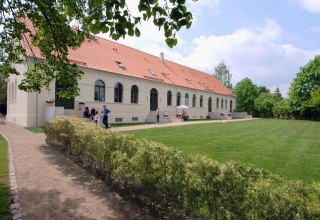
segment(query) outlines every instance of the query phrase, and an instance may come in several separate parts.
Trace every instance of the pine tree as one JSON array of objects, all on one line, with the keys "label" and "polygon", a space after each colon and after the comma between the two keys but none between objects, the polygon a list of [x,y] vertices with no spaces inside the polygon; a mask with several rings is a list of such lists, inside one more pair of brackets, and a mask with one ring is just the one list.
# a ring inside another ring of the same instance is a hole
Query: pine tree
[{"label": "pine tree", "polygon": [[276,90],[275,88],[274,96],[279,99],[282,99],[282,96],[278,86],[277,86]]}]

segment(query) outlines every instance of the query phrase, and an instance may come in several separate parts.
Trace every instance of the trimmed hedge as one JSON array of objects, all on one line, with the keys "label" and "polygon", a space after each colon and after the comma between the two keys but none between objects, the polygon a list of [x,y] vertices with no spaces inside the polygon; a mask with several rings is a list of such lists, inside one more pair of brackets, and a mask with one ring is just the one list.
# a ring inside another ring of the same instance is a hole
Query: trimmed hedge
[{"label": "trimmed hedge", "polygon": [[131,194],[146,198],[152,203],[159,204],[171,214],[170,218],[183,218],[186,214],[195,218],[212,219],[320,219],[320,185],[316,183],[307,183],[300,181],[288,181],[267,171],[237,164],[233,162],[222,164],[207,157],[203,156],[190,157],[178,151],[161,144],[146,140],[137,139],[133,136],[125,133],[111,132],[97,127],[92,123],[88,123],[78,119],[61,117],[49,122],[44,130],[47,136],[47,144],[61,147],[71,156],[76,159],[84,165],[101,174],[112,178],[115,183]]}]

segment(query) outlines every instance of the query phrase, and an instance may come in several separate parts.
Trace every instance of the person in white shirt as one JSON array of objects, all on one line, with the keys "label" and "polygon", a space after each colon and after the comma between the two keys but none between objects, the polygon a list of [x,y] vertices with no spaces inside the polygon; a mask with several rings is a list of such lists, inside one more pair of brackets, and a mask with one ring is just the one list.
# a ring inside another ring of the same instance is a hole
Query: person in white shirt
[{"label": "person in white shirt", "polygon": [[96,124],[97,126],[99,118],[99,114],[97,110],[96,112],[95,110],[94,121]]}]

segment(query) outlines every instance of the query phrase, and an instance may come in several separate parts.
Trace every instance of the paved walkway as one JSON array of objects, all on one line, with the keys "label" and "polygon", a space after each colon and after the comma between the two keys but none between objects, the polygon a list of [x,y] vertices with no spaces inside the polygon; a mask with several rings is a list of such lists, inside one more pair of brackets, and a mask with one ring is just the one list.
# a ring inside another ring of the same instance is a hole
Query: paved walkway
[{"label": "paved walkway", "polygon": [[0,133],[7,138],[11,147],[13,154],[16,178],[22,215],[23,220],[40,220],[57,219],[61,220],[78,219],[84,220],[95,219],[153,219],[142,212],[142,208],[125,201],[109,187],[89,174],[58,150],[45,144],[45,134],[34,134],[26,130],[23,127],[10,123],[5,124],[0,124]]},{"label": "paved walkway", "polygon": [[248,120],[252,120],[256,118],[249,118],[247,119],[228,120],[207,120],[191,121],[181,122],[163,123],[153,124],[137,125],[133,126],[117,127],[113,127],[109,130],[116,131],[124,131],[137,130],[144,129],[157,128],[166,127],[179,126],[183,126],[195,124],[199,124],[216,123],[231,123],[243,121]]}]

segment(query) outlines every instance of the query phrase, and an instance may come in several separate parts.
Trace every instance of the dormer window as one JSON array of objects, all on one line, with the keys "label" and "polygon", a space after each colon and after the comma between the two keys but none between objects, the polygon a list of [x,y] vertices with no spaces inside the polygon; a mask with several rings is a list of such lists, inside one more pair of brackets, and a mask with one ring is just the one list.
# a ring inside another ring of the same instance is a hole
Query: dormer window
[{"label": "dormer window", "polygon": [[151,75],[156,76],[158,75],[151,69],[147,69],[150,73]]},{"label": "dormer window", "polygon": [[122,61],[115,61],[119,68],[120,67],[122,69],[126,69],[125,65],[122,63],[120,62]]}]

